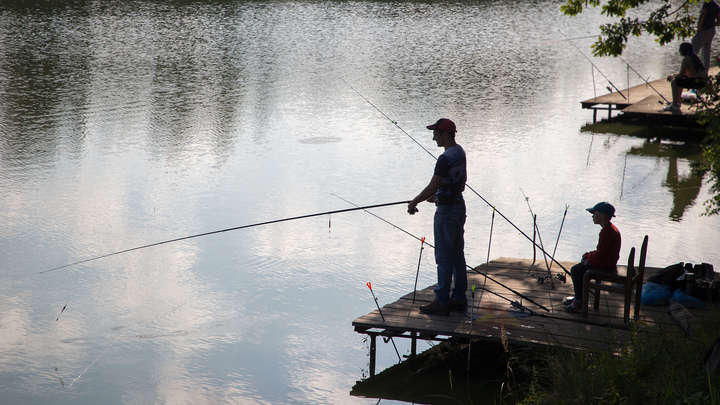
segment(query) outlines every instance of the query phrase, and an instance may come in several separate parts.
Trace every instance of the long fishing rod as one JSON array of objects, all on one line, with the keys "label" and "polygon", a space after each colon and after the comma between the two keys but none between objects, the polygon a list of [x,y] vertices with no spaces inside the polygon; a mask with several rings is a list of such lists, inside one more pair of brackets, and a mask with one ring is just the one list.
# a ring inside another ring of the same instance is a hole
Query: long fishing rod
[{"label": "long fishing rod", "polygon": [[[580,49],[574,42],[570,41],[569,41],[590,63],[610,84],[612,87],[616,89],[619,94],[623,97],[623,99],[627,100],[627,99],[622,93],[600,70]],[[565,34],[560,31],[561,34],[567,38],[568,38]]]},{"label": "long fishing rod", "polygon": [[[466,188],[470,190],[482,200],[490,207],[494,209],[497,214],[499,215],[545,254],[556,263],[564,270],[567,271],[561,263],[560,263],[551,256],[531,238],[503,214],[493,205],[489,202],[470,186],[466,184]],[[361,97],[367,101],[372,106],[385,117],[389,120],[400,130],[417,144],[431,156],[437,160],[437,157],[434,155],[414,138],[398,125],[396,121],[393,120],[383,112],[358,91],[350,85],[343,79],[346,84]]]},{"label": "long fishing rod", "polygon": [[[528,297],[496,280],[486,274],[484,274],[466,263],[466,268],[479,274],[484,276],[487,279],[495,283],[511,292],[541,308],[548,312],[551,312],[548,308],[542,305],[537,303]],[[403,229],[397,226],[373,213],[369,211],[365,210],[368,213],[392,226],[399,230],[416,239],[421,241],[422,239]],[[331,194],[337,197],[348,203],[359,208],[356,209],[363,209],[363,207],[359,207],[357,205],[335,194]],[[434,249],[433,245],[427,242],[425,242],[426,245]]]},{"label": "long fishing rod", "polygon": [[41,274],[65,268],[111,256],[156,246],[210,235],[220,233],[282,222],[308,218],[318,216],[327,215],[374,208],[404,204],[409,204],[409,200],[367,206],[347,209],[336,210],[313,214],[304,215],[281,219],[240,226],[182,237],[144,245],[107,254],[90,258],[39,272]]},{"label": "long fishing rod", "polygon": [[596,35],[590,35],[586,36],[583,36],[571,38],[567,38],[563,40],[554,40],[536,44],[536,46],[544,45],[561,42],[564,41],[570,41],[579,39],[594,38],[598,36]]}]

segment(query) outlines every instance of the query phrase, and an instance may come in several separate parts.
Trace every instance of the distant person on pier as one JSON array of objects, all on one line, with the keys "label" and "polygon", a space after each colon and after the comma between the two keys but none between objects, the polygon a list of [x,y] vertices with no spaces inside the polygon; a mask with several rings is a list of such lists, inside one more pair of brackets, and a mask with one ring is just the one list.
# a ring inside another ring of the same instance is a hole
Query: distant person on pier
[{"label": "distant person on pier", "polygon": [[713,38],[716,32],[715,26],[720,24],[718,17],[720,14],[720,6],[711,0],[704,3],[697,21],[697,31],[692,40],[693,51],[698,55],[702,49],[702,60],[706,68],[710,68],[710,62],[712,43]]},{"label": "distant person on pier", "polygon": [[617,273],[617,263],[621,246],[621,235],[618,229],[611,221],[615,214],[615,208],[610,204],[606,202],[601,202],[590,208],[586,208],[592,215],[593,223],[601,226],[601,230],[599,234],[599,238],[596,250],[584,253],[581,262],[573,266],[570,271],[574,289],[575,297],[566,297],[563,302],[568,312],[574,312],[582,309],[583,278],[585,274],[589,269],[605,271],[613,274]]},{"label": "distant person on pier", "polygon": [[[430,183],[408,204],[408,212],[411,216],[417,212],[416,205],[423,201],[433,202],[436,206],[434,218],[434,237],[438,284],[434,290],[436,298],[429,304],[419,306],[421,313],[448,315],[452,310],[465,311],[467,304],[466,292],[467,286],[466,261],[464,255],[464,226],[466,219],[466,208],[462,193],[467,179],[466,162],[466,155],[462,147],[455,142],[456,127],[452,120],[443,118],[426,128],[433,131],[433,139],[444,151],[437,160]],[[451,290],[453,278],[455,286]]]},{"label": "distant person on pier", "polygon": [[707,84],[707,69],[696,53],[695,53],[691,44],[686,42],[681,44],[679,48],[679,52],[683,57],[681,64],[679,73],[675,75],[668,75],[667,80],[671,82],[672,96],[672,102],[663,109],[666,111],[680,111],[680,102],[683,89],[699,89],[704,88]]}]

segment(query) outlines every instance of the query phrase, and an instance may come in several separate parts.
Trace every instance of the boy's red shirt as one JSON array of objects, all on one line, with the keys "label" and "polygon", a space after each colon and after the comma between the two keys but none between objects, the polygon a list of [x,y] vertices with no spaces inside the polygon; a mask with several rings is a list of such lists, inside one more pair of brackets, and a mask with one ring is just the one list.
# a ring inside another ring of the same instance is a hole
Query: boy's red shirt
[{"label": "boy's red shirt", "polygon": [[615,270],[618,262],[621,245],[621,234],[615,225],[610,222],[600,230],[598,244],[596,250],[584,254],[583,259],[587,260],[591,267],[598,269],[611,269]]}]

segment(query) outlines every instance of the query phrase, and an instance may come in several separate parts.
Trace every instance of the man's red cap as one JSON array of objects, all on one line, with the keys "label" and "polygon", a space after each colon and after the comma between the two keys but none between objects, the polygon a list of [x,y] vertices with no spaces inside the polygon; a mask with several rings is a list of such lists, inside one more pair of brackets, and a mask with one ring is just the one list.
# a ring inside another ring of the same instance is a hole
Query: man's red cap
[{"label": "man's red cap", "polygon": [[457,132],[456,129],[454,122],[449,119],[443,118],[441,118],[434,124],[427,126],[427,129],[432,130],[438,129],[440,130],[454,133]]}]

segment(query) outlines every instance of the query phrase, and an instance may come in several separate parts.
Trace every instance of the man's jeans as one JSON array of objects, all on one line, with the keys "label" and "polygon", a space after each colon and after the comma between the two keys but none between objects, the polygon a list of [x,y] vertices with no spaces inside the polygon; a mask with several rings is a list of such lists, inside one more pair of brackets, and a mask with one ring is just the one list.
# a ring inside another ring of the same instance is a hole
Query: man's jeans
[{"label": "man's jeans", "polygon": [[438,284],[434,291],[439,302],[444,305],[450,302],[451,284],[454,277],[455,283],[452,292],[453,299],[461,303],[466,302],[467,277],[464,253],[464,226],[466,219],[466,208],[464,204],[444,205],[437,206],[434,219],[435,257],[437,266]]},{"label": "man's jeans", "polygon": [[702,59],[706,72],[709,68],[710,64],[710,58],[712,43],[713,38],[716,32],[716,28],[712,27],[704,30],[698,31],[696,33],[692,39],[691,43],[692,43],[694,52],[699,55],[702,49]]}]

